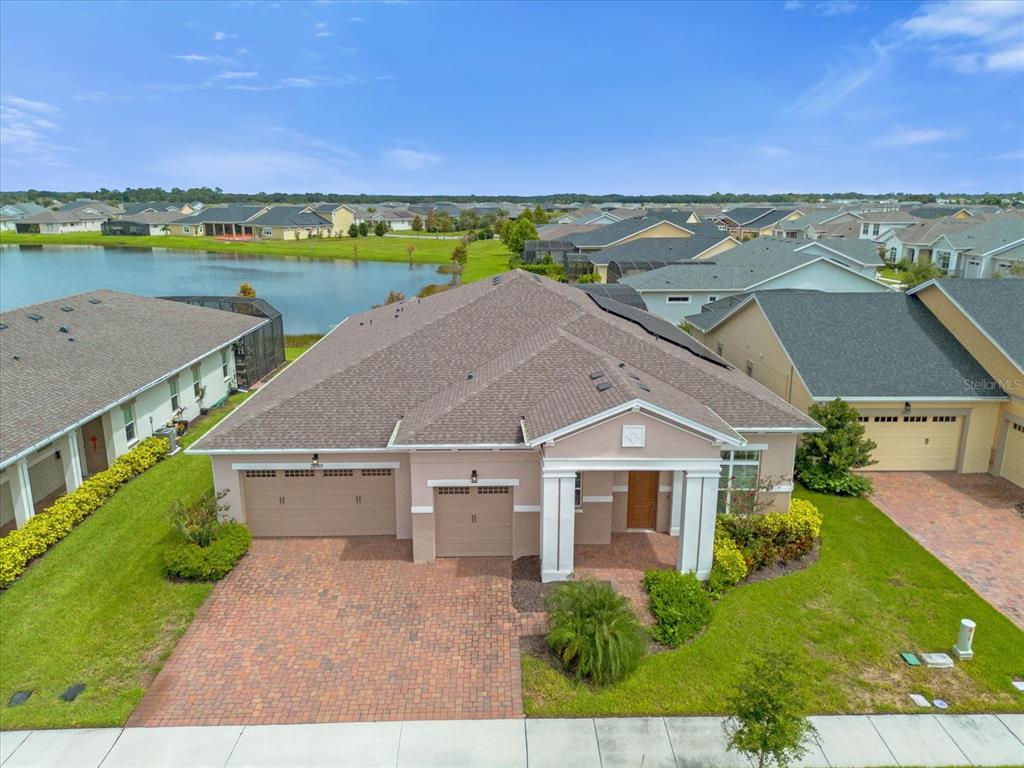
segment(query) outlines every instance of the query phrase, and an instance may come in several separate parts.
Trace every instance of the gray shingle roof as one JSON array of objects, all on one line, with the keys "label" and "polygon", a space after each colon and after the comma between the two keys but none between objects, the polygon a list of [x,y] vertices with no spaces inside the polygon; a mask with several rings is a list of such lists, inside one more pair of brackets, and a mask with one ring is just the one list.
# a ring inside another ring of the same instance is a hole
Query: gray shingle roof
[{"label": "gray shingle roof", "polygon": [[958,249],[965,249],[976,255],[983,255],[1013,243],[1024,242],[1024,219],[1016,217],[1001,217],[975,227],[947,235],[947,239]]},{"label": "gray shingle roof", "polygon": [[268,211],[253,218],[248,223],[256,226],[287,227],[321,226],[330,225],[330,221],[320,214],[310,211],[305,211],[308,206],[300,205],[294,206],[271,206]]},{"label": "gray shingle roof", "polygon": [[579,247],[601,247],[608,246],[624,238],[652,227],[663,221],[676,225],[694,233],[701,232],[707,232],[711,229],[718,230],[715,226],[707,223],[691,224],[686,221],[690,214],[689,212],[650,212],[644,217],[628,219],[601,227],[592,231],[564,236]]},{"label": "gray shingle roof", "polygon": [[838,252],[852,260],[865,265],[875,265],[882,267],[884,263],[881,258],[878,245],[872,241],[853,238],[822,238],[815,240],[798,243],[793,247],[815,250],[809,246],[816,244]]},{"label": "gray shingle roof", "polygon": [[228,204],[207,206],[196,212],[180,218],[177,223],[186,224],[196,224],[208,222],[227,223],[233,223],[238,224],[247,222],[267,206],[233,203]]},{"label": "gray shingle roof", "polygon": [[[5,463],[12,457],[217,349],[265,321],[265,319],[103,289],[0,313],[0,345],[3,357],[0,367],[0,411],[4,425],[0,433],[0,461]],[[42,316],[37,322],[28,317],[29,313]],[[71,306],[71,313],[60,310]]]},{"label": "gray shingle roof", "polygon": [[76,208],[64,210],[48,210],[22,218],[21,221],[25,223],[57,223],[87,221],[105,221],[110,216],[90,208]]},{"label": "gray shingle roof", "polygon": [[596,283],[582,283],[575,286],[592,296],[602,296],[646,312],[647,308],[641,296],[632,287],[619,283],[610,284]]},{"label": "gray shingle roof", "polygon": [[[654,335],[637,323],[603,310],[584,291],[517,270],[424,299],[384,306],[349,318],[266,386],[232,416],[196,443],[195,450],[380,449],[392,444],[522,444],[520,421],[525,420],[531,438],[636,399],[645,399],[717,431],[754,427],[814,428],[813,422],[744,374]],[[598,392],[589,374],[601,369],[613,387]]]},{"label": "gray shingle roof", "polygon": [[689,260],[724,240],[730,238],[729,233],[716,230],[714,234],[710,234],[705,231],[688,237],[672,238],[641,238],[606,248],[591,255],[591,262],[605,264],[615,261],[621,263],[646,262],[655,261],[665,263],[671,263]]},{"label": "gray shingle roof", "polygon": [[996,279],[945,279],[933,281],[927,285],[934,285],[960,307],[968,317],[1005,351],[1018,366],[1024,369],[1024,279],[1014,278]]},{"label": "gray shingle roof", "polygon": [[1005,397],[1004,393],[980,365],[918,299],[901,293],[826,293],[791,291],[767,291],[752,293],[814,397],[879,398],[952,398]]}]

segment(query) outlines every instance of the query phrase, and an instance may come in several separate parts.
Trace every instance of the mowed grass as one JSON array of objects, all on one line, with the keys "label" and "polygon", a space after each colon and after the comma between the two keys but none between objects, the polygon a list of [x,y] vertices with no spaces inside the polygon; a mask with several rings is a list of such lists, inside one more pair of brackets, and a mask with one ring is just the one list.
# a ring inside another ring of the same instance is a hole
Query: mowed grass
[{"label": "mowed grass", "polygon": [[[162,575],[162,551],[173,535],[167,514],[173,500],[193,501],[213,488],[209,458],[179,453],[162,461],[121,488],[110,500],[25,571],[24,575],[0,596],[0,729],[123,725],[155,675],[213,587],[211,583],[171,583]],[[246,396],[237,394],[195,426],[182,442],[190,443],[234,409]],[[85,682],[86,690],[71,704],[58,699],[67,686]],[[13,693],[20,690],[33,690],[32,698],[18,707],[5,706]]]},{"label": "mowed grass", "polygon": [[[93,245],[109,247],[178,249],[282,258],[330,260],[350,260],[356,258],[369,261],[409,262],[408,246],[415,246],[412,256],[414,263],[433,264],[448,263],[453,250],[459,241],[404,237],[317,238],[295,241],[224,242],[211,237],[105,236],[98,233],[78,233],[62,235],[32,235],[1,232],[0,244],[41,245]],[[468,245],[468,260],[463,279],[467,282],[507,271],[510,253],[500,240],[478,240]],[[443,276],[439,276],[439,282],[444,282]]]},{"label": "mowed grass", "polygon": [[[786,648],[799,654],[802,684],[814,713],[919,711],[907,696],[913,691],[949,702],[951,712],[1024,711],[1024,695],[1012,690],[1011,679],[1024,676],[1024,634],[867,500],[831,498],[799,490],[798,495],[818,504],[825,516],[820,561],[804,570],[769,581],[737,587],[718,603],[708,631],[683,648],[645,658],[637,672],[625,682],[599,691],[575,682],[536,657],[523,656],[524,705],[528,716],[692,715],[725,713],[729,695],[738,686],[743,662],[761,648]],[[973,660],[956,664],[952,671],[909,667],[898,657],[899,651],[949,651],[955,640],[959,620],[967,616],[978,623]]]}]

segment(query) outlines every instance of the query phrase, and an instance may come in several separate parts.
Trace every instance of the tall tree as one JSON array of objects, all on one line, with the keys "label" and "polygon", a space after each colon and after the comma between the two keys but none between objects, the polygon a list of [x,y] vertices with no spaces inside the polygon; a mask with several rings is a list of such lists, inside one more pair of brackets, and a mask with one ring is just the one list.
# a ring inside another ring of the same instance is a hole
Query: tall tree
[{"label": "tall tree", "polygon": [[468,251],[466,245],[460,242],[453,250],[450,257],[452,262],[461,268],[464,267],[468,260]]},{"label": "tall tree", "polygon": [[419,214],[416,214],[413,219],[412,224],[412,230],[418,232],[422,231],[424,227],[423,221]]}]

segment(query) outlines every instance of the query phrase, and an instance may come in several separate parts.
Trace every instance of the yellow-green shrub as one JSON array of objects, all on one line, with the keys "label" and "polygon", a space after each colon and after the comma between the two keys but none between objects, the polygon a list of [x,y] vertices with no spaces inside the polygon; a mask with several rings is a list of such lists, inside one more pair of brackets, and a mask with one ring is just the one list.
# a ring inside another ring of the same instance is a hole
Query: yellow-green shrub
[{"label": "yellow-green shrub", "polygon": [[0,588],[6,588],[23,572],[29,561],[42,554],[51,546],[68,534],[75,525],[97,509],[122,485],[167,455],[169,448],[167,439],[152,437],[145,440],[115,461],[111,467],[88,478],[74,491],[59,498],[49,507],[33,517],[23,526],[0,540]]},{"label": "yellow-green shrub", "polygon": [[748,570],[745,558],[734,540],[721,526],[716,526],[713,554],[713,575],[718,583],[724,586],[732,586],[740,582],[747,576]]},{"label": "yellow-green shrub", "polygon": [[763,534],[773,539],[778,547],[788,544],[805,546],[809,549],[820,535],[822,519],[819,509],[812,503],[802,499],[792,499],[787,513],[766,513],[760,520],[758,526]]}]

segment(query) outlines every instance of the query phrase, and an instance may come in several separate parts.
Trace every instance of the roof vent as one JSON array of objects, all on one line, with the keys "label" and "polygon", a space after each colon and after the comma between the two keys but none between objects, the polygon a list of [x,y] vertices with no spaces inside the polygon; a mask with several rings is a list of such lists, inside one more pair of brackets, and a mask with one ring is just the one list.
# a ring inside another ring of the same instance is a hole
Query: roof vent
[{"label": "roof vent", "polygon": [[649,386],[642,382],[637,382],[637,385],[642,391],[649,392],[651,391]]},{"label": "roof vent", "polygon": [[64,312],[72,312],[74,308],[66,305],[60,307],[60,310]]},{"label": "roof vent", "polygon": [[5,323],[0,323],[0,330],[6,329],[9,326]]},{"label": "roof vent", "polygon": [[467,375],[467,380],[471,380],[474,378],[474,374],[470,373],[468,374]]},{"label": "roof vent", "polygon": [[31,313],[27,315],[28,319],[32,320],[36,322],[41,321],[39,320],[43,319],[41,315],[35,313]]},{"label": "roof vent", "polygon": [[69,328],[66,326],[61,326],[58,330],[62,333],[69,333]]},{"label": "roof vent", "polygon": [[605,377],[603,371],[599,370],[590,374],[590,379],[594,380]]},{"label": "roof vent", "polygon": [[87,301],[91,304],[97,305],[102,303],[100,299],[92,298],[91,298]]},{"label": "roof vent", "polygon": [[69,342],[74,342],[75,340],[75,338],[74,337],[70,337],[68,338]]},{"label": "roof vent", "polygon": [[612,383],[605,381],[598,383],[596,388],[600,392],[606,391],[612,387]]},{"label": "roof vent", "polygon": [[12,356],[13,360],[17,361],[21,359],[20,355],[16,354],[15,354],[13,355]]}]

